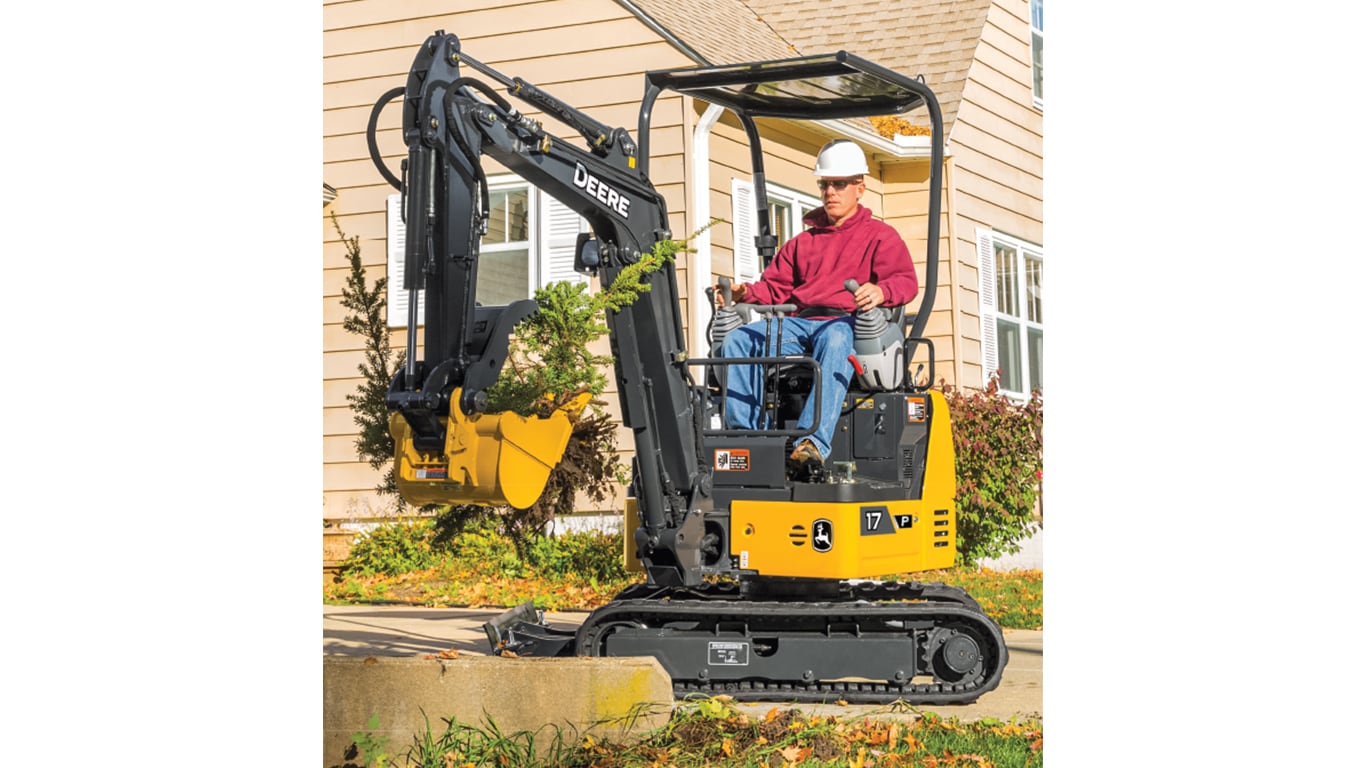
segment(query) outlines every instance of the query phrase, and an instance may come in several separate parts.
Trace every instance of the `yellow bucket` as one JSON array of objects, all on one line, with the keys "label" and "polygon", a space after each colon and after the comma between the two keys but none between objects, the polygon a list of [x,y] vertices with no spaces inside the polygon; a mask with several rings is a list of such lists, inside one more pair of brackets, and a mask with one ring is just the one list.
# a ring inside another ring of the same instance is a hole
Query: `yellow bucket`
[{"label": "yellow bucket", "polygon": [[521,510],[532,505],[543,492],[550,473],[563,456],[575,421],[592,397],[585,392],[545,417],[524,417],[511,412],[477,414],[469,418],[458,408],[461,390],[451,393],[451,412],[446,420],[446,439],[443,453],[422,452],[414,448],[411,429],[400,413],[391,414],[389,425],[396,446],[395,480],[400,494],[410,505],[467,504],[508,505]]}]

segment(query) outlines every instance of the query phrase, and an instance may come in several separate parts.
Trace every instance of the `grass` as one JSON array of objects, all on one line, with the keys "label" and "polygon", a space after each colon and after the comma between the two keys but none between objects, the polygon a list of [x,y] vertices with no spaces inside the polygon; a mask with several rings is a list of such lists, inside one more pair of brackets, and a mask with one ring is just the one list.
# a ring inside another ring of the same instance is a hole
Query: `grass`
[{"label": "grass", "polygon": [[974,568],[956,568],[952,569],[901,575],[901,579],[912,579],[924,582],[942,582],[965,589],[981,606],[986,614],[1003,628],[1042,630],[1043,626],[1043,573],[1039,570],[1003,571]]},{"label": "grass", "polygon": [[[340,581],[324,589],[324,601],[335,604],[393,603],[440,607],[511,607],[530,600],[540,609],[554,611],[591,610],[601,606],[627,586],[642,580],[637,574],[605,574],[586,577],[570,573],[557,574],[533,568],[509,568],[506,562],[474,561],[451,554],[434,567],[391,575],[344,570]],[[886,578],[944,583],[965,588],[993,620],[1005,628],[1042,630],[1042,571],[1000,571],[971,568],[956,568],[911,574],[890,575]]]},{"label": "grass", "polygon": [[779,768],[810,766],[817,768],[1042,768],[1042,724],[1034,720],[1004,722],[988,719],[967,723],[929,713],[908,713],[896,707],[855,717],[807,714],[799,709],[774,707],[761,717],[738,709],[727,696],[691,700],[677,707],[665,726],[620,743],[547,725],[536,731],[504,732],[488,718],[478,726],[444,719],[445,730],[415,735],[403,761],[396,760],[388,746],[360,732],[355,742],[362,747],[361,764],[373,768],[407,765],[437,768],[509,768],[549,766],[564,768]]}]

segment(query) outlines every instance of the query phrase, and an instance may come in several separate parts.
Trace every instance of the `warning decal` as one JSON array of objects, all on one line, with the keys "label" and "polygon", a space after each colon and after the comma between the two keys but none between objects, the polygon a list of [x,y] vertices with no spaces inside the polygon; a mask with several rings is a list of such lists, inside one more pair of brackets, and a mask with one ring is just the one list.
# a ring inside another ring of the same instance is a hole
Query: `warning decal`
[{"label": "warning decal", "polygon": [[907,422],[911,423],[924,422],[927,417],[927,412],[926,399],[923,397],[906,397],[907,413]]},{"label": "warning decal", "polygon": [[714,470],[719,471],[750,471],[750,451],[746,449],[717,449],[714,453]]},{"label": "warning decal", "polygon": [[749,642],[719,641],[710,641],[708,645],[708,664],[715,666],[744,666],[749,664]]}]

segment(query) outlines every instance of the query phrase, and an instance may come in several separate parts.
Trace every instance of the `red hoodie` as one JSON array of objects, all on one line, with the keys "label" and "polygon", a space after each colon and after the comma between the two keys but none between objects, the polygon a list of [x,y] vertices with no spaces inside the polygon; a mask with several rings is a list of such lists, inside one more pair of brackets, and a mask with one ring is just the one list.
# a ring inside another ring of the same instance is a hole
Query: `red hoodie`
[{"label": "red hoodie", "polygon": [[785,243],[757,282],[748,285],[742,301],[749,303],[768,304],[794,303],[800,309],[811,307],[833,307],[852,312],[856,308],[852,296],[843,286],[846,279],[876,283],[885,293],[884,306],[900,306],[910,301],[918,294],[918,279],[907,247],[893,227],[873,218],[869,209],[859,205],[853,215],[839,227],[830,226],[825,209],[818,208],[806,214],[803,221],[809,228]]}]

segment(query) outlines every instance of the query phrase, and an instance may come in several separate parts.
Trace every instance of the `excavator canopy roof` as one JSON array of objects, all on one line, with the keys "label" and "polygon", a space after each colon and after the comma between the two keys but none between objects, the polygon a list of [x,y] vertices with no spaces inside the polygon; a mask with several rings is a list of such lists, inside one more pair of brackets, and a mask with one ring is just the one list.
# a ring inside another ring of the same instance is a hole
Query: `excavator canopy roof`
[{"label": "excavator canopy roof", "polygon": [[651,71],[646,73],[647,82],[659,88],[678,92],[756,117],[815,120],[880,116],[908,112],[924,103],[923,93],[929,91],[922,81],[912,79],[845,51],[830,54],[764,62]]}]

